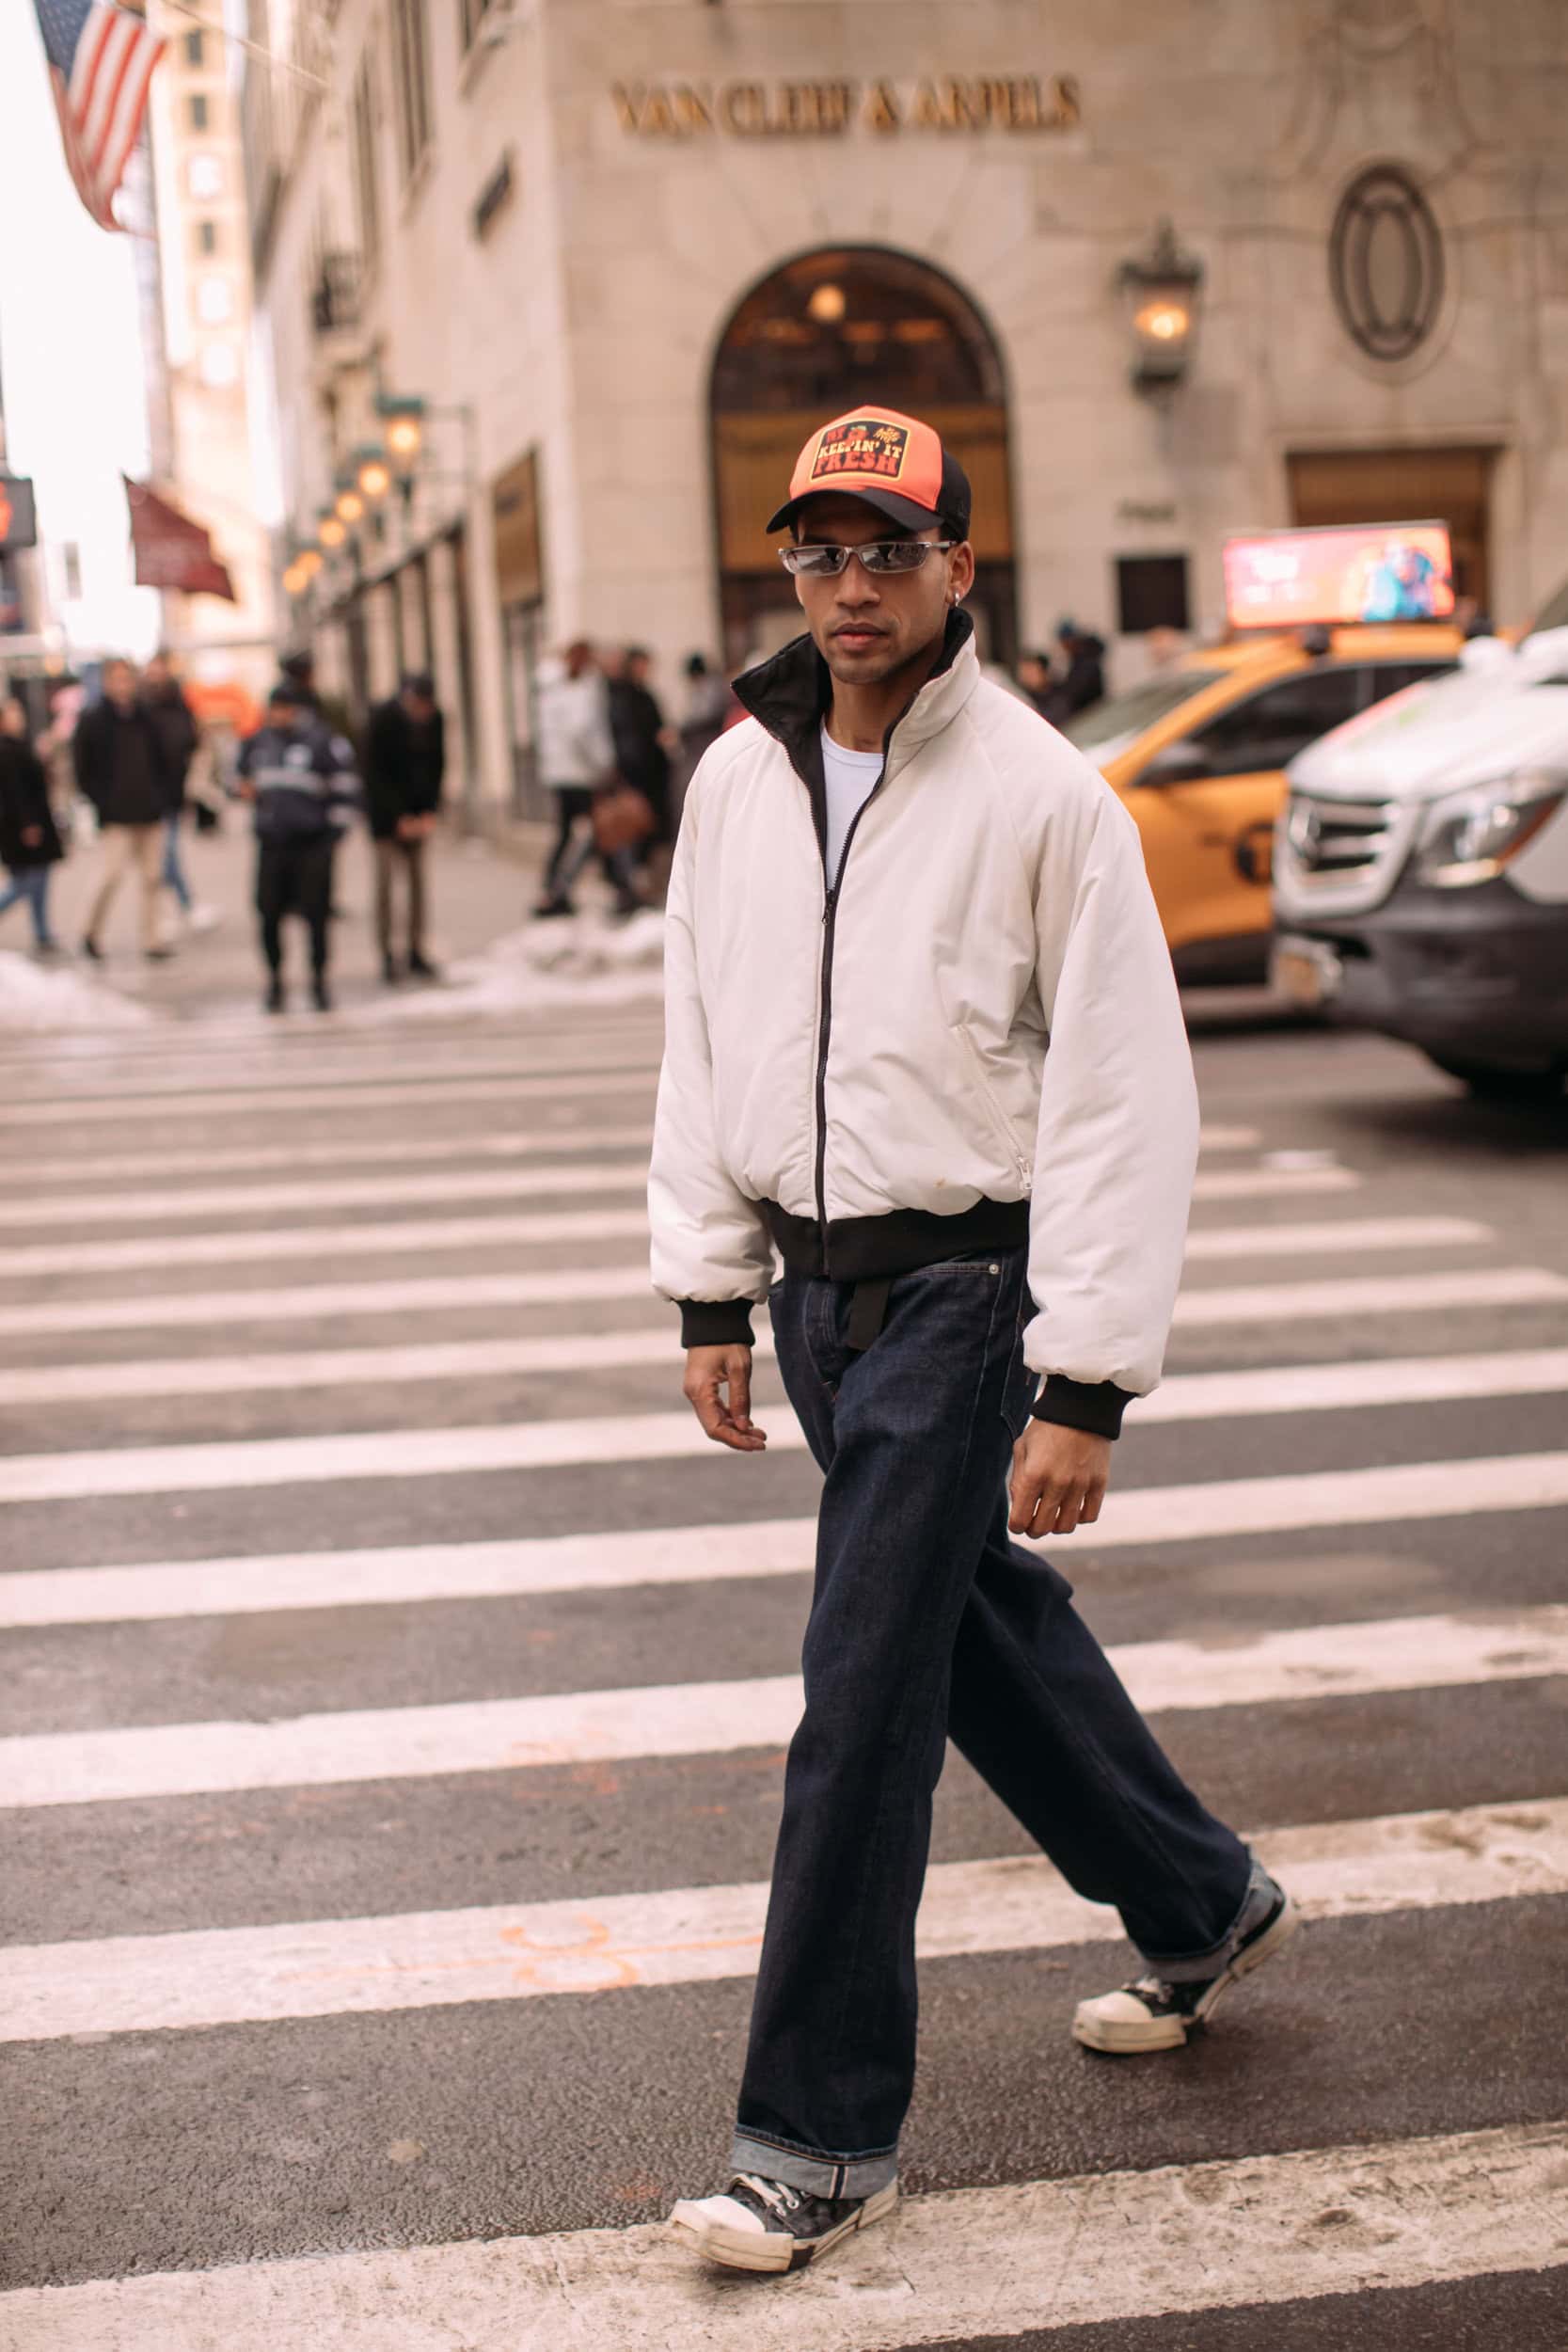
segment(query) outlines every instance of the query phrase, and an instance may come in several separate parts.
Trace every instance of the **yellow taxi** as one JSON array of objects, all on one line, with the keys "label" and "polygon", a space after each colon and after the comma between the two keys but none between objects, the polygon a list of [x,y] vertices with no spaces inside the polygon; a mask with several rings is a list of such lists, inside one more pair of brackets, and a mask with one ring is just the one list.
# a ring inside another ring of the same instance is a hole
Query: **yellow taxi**
[{"label": "yellow taxi", "polygon": [[1462,635],[1450,624],[1425,622],[1305,628],[1290,634],[1256,635],[1201,650],[1070,719],[1063,731],[1101,770],[1138,822],[1151,882],[1180,980],[1186,985],[1251,981],[1267,977],[1271,925],[1271,845],[1285,793],[1286,764],[1323,734],[1406,686],[1433,678],[1456,665]]}]

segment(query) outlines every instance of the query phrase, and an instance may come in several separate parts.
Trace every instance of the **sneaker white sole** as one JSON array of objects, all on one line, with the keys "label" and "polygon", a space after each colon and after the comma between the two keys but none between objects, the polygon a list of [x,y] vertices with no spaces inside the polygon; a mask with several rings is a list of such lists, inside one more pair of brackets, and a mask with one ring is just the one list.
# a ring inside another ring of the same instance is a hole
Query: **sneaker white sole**
[{"label": "sneaker white sole", "polygon": [[896,2180],[869,2197],[856,2213],[822,2237],[803,2243],[782,2233],[735,2231],[711,2222],[691,2201],[679,2201],[671,2213],[668,2226],[673,2235],[689,2250],[722,2266],[753,2272],[783,2273],[818,2260],[846,2237],[889,2216],[896,2204],[898,2192]]},{"label": "sneaker white sole", "polygon": [[1099,2015],[1097,2001],[1080,2003],[1073,2021],[1073,2037],[1085,2046],[1105,2054],[1121,2055],[1148,2054],[1183,2046],[1194,2030],[1207,2023],[1226,1990],[1279,1950],[1294,1935],[1301,1917],[1288,1895],[1282,1911],[1267,1931],[1234,1960],[1229,1967],[1212,1983],[1191,2018],[1148,2016],[1144,2022]]}]

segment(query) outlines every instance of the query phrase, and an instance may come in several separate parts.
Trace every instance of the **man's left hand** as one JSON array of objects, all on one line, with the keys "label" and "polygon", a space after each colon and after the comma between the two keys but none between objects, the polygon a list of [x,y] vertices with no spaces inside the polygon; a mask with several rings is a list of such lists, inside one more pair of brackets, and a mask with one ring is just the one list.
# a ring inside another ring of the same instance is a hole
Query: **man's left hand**
[{"label": "man's left hand", "polygon": [[1037,1538],[1068,1534],[1098,1519],[1110,1475],[1112,1447],[1109,1438],[1033,1418],[1014,1449],[1010,1481],[1009,1532]]}]

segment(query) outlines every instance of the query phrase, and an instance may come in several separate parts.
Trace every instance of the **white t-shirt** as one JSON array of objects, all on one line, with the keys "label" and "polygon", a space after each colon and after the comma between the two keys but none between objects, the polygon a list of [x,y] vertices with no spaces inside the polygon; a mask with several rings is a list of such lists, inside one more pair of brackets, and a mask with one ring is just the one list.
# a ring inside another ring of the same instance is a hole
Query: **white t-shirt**
[{"label": "white t-shirt", "polygon": [[853,819],[876,786],[883,767],[882,752],[865,753],[846,749],[832,739],[825,723],[821,729],[827,821],[827,871],[831,885],[836,886],[846,841]]}]

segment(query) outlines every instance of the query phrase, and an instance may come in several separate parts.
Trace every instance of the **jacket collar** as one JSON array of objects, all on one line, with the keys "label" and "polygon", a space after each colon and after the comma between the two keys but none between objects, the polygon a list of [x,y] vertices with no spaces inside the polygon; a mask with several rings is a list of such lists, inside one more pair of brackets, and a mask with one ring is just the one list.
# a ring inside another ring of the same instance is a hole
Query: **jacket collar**
[{"label": "jacket collar", "polygon": [[[737,699],[784,748],[794,768],[815,797],[821,791],[820,726],[832,701],[832,675],[809,633],[791,641],[778,654],[737,677],[733,686]],[[890,727],[883,745],[885,772],[889,779],[924,744],[944,729],[965,706],[980,678],[972,617],[959,607],[948,614],[942,652],[933,673]]]}]

